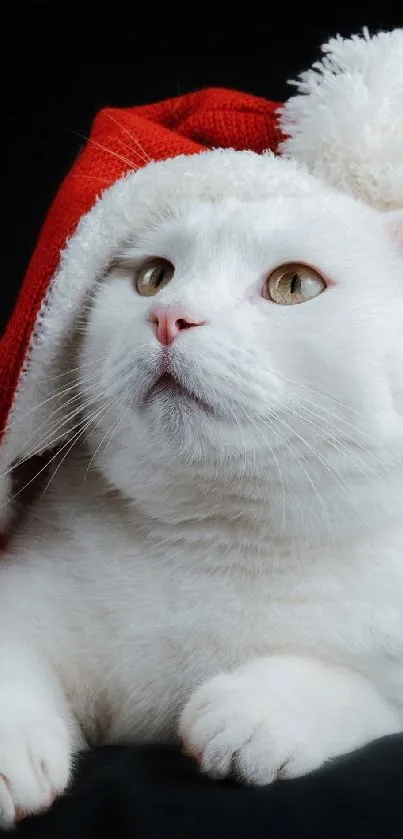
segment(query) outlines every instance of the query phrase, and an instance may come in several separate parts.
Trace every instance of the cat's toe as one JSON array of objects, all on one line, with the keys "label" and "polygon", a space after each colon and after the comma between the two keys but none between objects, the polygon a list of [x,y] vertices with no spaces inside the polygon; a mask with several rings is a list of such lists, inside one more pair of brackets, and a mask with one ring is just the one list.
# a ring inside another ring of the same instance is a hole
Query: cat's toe
[{"label": "cat's toe", "polygon": [[27,815],[37,813],[49,807],[57,795],[64,791],[69,781],[71,760],[67,729],[63,721],[56,718],[52,721],[35,718],[12,729],[0,722],[0,825],[8,827]]},{"label": "cat's toe", "polygon": [[214,778],[232,777],[250,785],[267,785],[278,779],[291,779],[308,773],[322,765],[326,758],[326,743],[317,743],[315,736],[315,720],[303,721],[297,707],[291,707],[290,712],[284,709],[285,701],[269,698],[244,686],[235,675],[229,674],[213,678],[194,693],[183,711],[179,729],[186,753],[197,761],[202,771]]},{"label": "cat's toe", "polygon": [[249,743],[261,725],[264,710],[259,702],[249,702],[240,695],[237,689],[236,679],[230,675],[223,675],[213,679],[195,692],[184,709],[180,722],[179,731],[186,753],[196,759],[202,771],[215,778],[223,778],[233,775],[240,774],[251,783],[266,783],[274,779],[275,771],[270,758],[270,749],[265,753],[265,771],[263,776],[259,771],[253,773],[251,765],[246,772],[239,772],[239,758],[245,746]]}]

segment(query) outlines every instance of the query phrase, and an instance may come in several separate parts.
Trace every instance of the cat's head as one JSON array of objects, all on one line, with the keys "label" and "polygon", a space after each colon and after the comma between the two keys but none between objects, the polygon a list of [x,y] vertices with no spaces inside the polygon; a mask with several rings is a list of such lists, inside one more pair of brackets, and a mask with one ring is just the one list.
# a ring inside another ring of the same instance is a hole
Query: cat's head
[{"label": "cat's head", "polygon": [[91,428],[91,444],[95,460],[111,482],[154,514],[170,519],[201,489],[207,505],[226,491],[247,504],[294,492],[301,496],[350,487],[370,474],[381,479],[403,455],[403,256],[398,239],[403,217],[380,213],[351,198],[330,189],[290,161],[246,152],[213,152],[153,165],[154,176],[142,184],[133,178],[122,213],[125,229],[91,299],[80,359],[80,385]]}]

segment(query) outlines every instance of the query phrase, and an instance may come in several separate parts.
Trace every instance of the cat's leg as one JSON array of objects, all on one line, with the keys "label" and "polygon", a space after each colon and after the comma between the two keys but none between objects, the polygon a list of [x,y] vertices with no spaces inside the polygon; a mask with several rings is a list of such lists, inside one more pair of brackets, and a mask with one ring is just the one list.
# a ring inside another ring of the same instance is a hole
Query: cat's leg
[{"label": "cat's leg", "polygon": [[73,751],[83,746],[79,728],[69,708],[60,685],[50,666],[27,638],[9,636],[1,631],[0,636],[0,825],[11,825],[25,814],[37,812],[49,806],[55,797],[64,791],[69,781]]},{"label": "cat's leg", "polygon": [[278,655],[249,662],[230,674],[214,677],[196,690],[186,706],[181,718],[179,731],[187,752],[198,760],[203,771],[220,778],[233,774],[247,783],[266,784],[278,778],[292,778],[301,776],[319,767],[328,759],[350,752],[379,737],[401,731],[403,727],[399,715],[364,677],[346,669],[331,666],[314,659]]}]

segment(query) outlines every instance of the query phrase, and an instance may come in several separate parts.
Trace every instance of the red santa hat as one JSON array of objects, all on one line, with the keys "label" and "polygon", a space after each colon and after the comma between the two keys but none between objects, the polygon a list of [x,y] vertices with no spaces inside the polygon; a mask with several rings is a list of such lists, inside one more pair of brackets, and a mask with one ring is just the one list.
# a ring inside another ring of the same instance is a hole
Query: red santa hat
[{"label": "red santa hat", "polygon": [[42,435],[43,445],[36,449],[29,430],[44,423],[46,413],[54,412],[56,401],[52,397],[55,384],[51,381],[54,367],[47,362],[71,324],[68,311],[75,308],[74,296],[76,290],[70,287],[68,293],[63,294],[61,265],[69,248],[69,242],[81,220],[89,213],[104,190],[131,171],[137,171],[151,161],[161,161],[181,155],[193,155],[212,148],[249,149],[259,153],[269,149],[276,150],[281,137],[277,116],[278,104],[246,94],[224,89],[209,89],[145,106],[123,109],[106,108],[96,116],[89,139],[60,188],[47,215],[34,253],[30,263],[13,313],[0,342],[0,471],[0,523],[6,521],[5,504],[11,489],[10,466],[47,448],[46,433]]},{"label": "red santa hat", "polygon": [[163,160],[185,154],[192,155],[213,147],[248,149],[261,152],[267,149],[275,150],[280,140],[280,131],[276,117],[277,104],[245,94],[223,89],[210,89],[147,106],[123,109],[104,109],[96,117],[87,143],[60,188],[48,213],[24,280],[16,306],[0,344],[0,434],[4,433],[8,416],[23,373],[26,377],[31,345],[34,340],[38,315],[47,297],[63,251],[68,240],[74,232],[80,219],[91,209],[100,193],[130,170],[137,170],[150,161]]}]

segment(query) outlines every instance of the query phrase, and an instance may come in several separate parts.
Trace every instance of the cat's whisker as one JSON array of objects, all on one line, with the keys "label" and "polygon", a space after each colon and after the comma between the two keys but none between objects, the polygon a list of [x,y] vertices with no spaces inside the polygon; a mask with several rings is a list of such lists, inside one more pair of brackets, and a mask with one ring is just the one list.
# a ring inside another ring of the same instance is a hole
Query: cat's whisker
[{"label": "cat's whisker", "polygon": [[[351,462],[366,479],[370,477],[379,479],[380,475],[373,468],[364,462],[361,458],[357,457],[355,452],[348,447],[343,441],[336,437],[332,436],[318,426],[316,422],[308,415],[305,412],[303,408],[299,405],[298,412],[306,426],[316,433],[327,445],[332,447],[333,451],[344,453],[347,457],[349,462]],[[341,474],[338,469],[338,474]]]},{"label": "cat's whisker", "polygon": [[[144,157],[145,153],[141,145],[126,129],[115,120],[113,120],[119,127],[120,129],[125,131],[130,137],[132,141],[130,144],[127,140],[123,140],[120,136],[119,140],[119,144],[130,152],[138,154],[140,150],[139,156],[141,161],[143,165],[147,165],[149,162],[153,162],[151,158],[145,156]],[[108,113],[107,115],[112,119],[111,115]],[[134,148],[134,145],[137,145],[137,149]]]},{"label": "cat's whisker", "polygon": [[11,503],[35,481],[48,467],[51,462],[57,457],[61,450],[58,450],[52,457],[49,461],[47,461],[24,485],[15,493],[11,495],[3,505],[1,505],[0,509],[3,509]]},{"label": "cat's whisker", "polygon": [[[38,379],[38,383],[46,383],[53,382],[60,379],[70,376],[74,373],[79,372],[83,369],[86,369],[95,365],[98,365],[106,359],[108,354],[104,352],[104,354],[100,356],[89,361],[83,362],[79,365],[75,367],[70,368],[60,373],[46,376],[46,378],[42,379]],[[89,307],[90,309],[93,307]]]},{"label": "cat's whisker", "polygon": [[47,444],[53,446],[55,442],[64,437],[66,432],[64,431],[57,437],[54,436],[57,431],[66,425],[86,408],[94,404],[94,399],[98,394],[98,390],[94,387],[94,395],[85,400],[84,401],[78,393],[74,399],[78,404],[75,408],[66,415],[63,415],[63,419],[50,429],[46,437],[41,439],[28,454],[25,459],[28,459],[44,449]]},{"label": "cat's whisker", "polygon": [[[41,447],[31,450],[27,455],[20,459],[0,475],[0,479],[12,474],[13,472],[36,456],[40,456],[40,455],[50,451],[60,440],[64,440],[66,432],[64,431],[57,436],[49,435],[49,446],[46,446],[46,440],[41,443]],[[82,418],[80,418],[79,422],[73,424],[69,430],[71,432],[82,423]],[[75,412],[75,416],[80,416],[82,412],[81,405]]]},{"label": "cat's whisker", "polygon": [[74,434],[73,438],[69,438],[65,445],[56,453],[55,458],[65,450],[64,454],[50,478],[44,489],[41,493],[41,497],[45,494],[68,455],[85,432],[99,416],[107,413],[114,401],[115,400],[110,400],[105,407],[104,405],[93,413],[89,419],[84,418],[82,427]]},{"label": "cat's whisker", "polygon": [[[262,429],[260,428],[255,419],[251,417],[251,421],[253,425],[269,447],[272,456],[279,476],[282,493],[282,528],[284,528],[286,521],[286,498],[284,478],[283,475],[278,458],[270,442],[264,434]],[[266,419],[266,424],[271,432],[275,432],[274,422],[268,417]]]},{"label": "cat's whisker", "polygon": [[[307,389],[334,404],[354,414],[360,420],[360,424],[357,422],[354,424],[339,414],[337,418],[339,423],[356,433],[350,433],[350,439],[354,441],[357,446],[363,450],[366,454],[370,454],[375,459],[377,458],[370,449],[366,448],[362,441],[356,436],[357,430],[361,437],[366,438],[367,442],[373,443],[373,439],[366,429],[362,427],[363,421],[361,415],[357,410],[346,404],[333,399],[328,395],[300,383],[299,386],[302,388]],[[328,415],[334,421],[335,417],[333,412],[321,405],[300,395],[300,399],[312,405],[322,413]],[[339,430],[342,435],[346,434],[345,430],[340,424]],[[381,461],[377,461],[381,465],[383,465]]]},{"label": "cat's whisker", "polygon": [[[338,415],[338,422],[342,424],[337,427],[342,436],[346,436],[346,430],[341,426],[346,426],[350,431],[349,437],[355,444],[359,448],[377,464],[383,472],[385,471],[396,480],[396,475],[393,469],[378,458],[374,452],[366,447],[356,436],[357,430],[359,430],[360,436],[366,439],[372,444],[373,440],[366,430],[350,422],[345,418]],[[349,411],[361,419],[361,417],[358,411],[345,403],[339,401],[325,393],[304,383],[282,376],[275,371],[271,371],[279,378],[287,384],[296,385],[302,389],[322,398],[327,399],[330,403]],[[334,422],[334,414],[328,409],[304,396],[300,396],[299,399],[314,407],[321,412],[321,415],[325,414],[332,418],[328,422]],[[326,421],[324,416],[321,416],[322,421]],[[288,399],[293,398],[288,395]]]},{"label": "cat's whisker", "polygon": [[95,180],[103,183],[109,185],[107,186],[113,185],[114,181],[99,176],[95,176],[84,174],[71,174],[70,178],[75,179],[82,179]]},{"label": "cat's whisker", "polygon": [[[54,423],[49,423],[50,419],[66,409],[69,405],[80,400],[80,394],[76,393],[66,402],[64,402],[47,417],[43,424],[33,431],[26,442],[26,444],[32,444],[23,460],[18,461],[21,463],[38,453],[42,450],[49,439],[51,439],[55,431],[66,423],[72,415],[74,416],[75,411],[67,415],[63,414],[61,423],[58,426],[59,418],[56,419],[56,428]],[[40,440],[33,442],[41,433],[44,427],[47,432],[46,436]],[[95,395],[99,391],[94,383],[92,387]],[[15,467],[11,467],[5,474],[8,474]],[[91,381],[95,377],[91,376],[88,380]],[[75,385],[70,389],[76,389],[77,385]],[[59,396],[61,395],[59,390]]]},{"label": "cat's whisker", "polygon": [[[94,386],[94,396],[85,401],[80,401],[80,396],[78,393],[73,399],[78,402],[78,406],[76,407],[66,415],[65,414],[59,423],[58,419],[51,429],[46,426],[48,433],[38,441],[31,448],[24,457],[19,459],[0,475],[0,479],[4,478],[14,472],[17,468],[36,456],[51,448],[61,439],[65,437],[65,430],[56,436],[56,432],[61,428],[68,424],[75,416],[80,415],[83,409],[93,404],[94,398],[99,393],[98,389]],[[28,439],[28,443],[36,437],[43,427],[42,425],[41,428],[32,434]],[[70,431],[75,429],[73,425]],[[61,408],[66,406],[65,402]]]},{"label": "cat's whisker", "polygon": [[[335,424],[328,421],[318,413],[306,407],[298,400],[289,396],[289,401],[294,404],[297,410],[301,415],[305,422],[309,423],[310,427],[326,442],[339,449],[343,449],[347,453],[348,457],[353,459],[361,468],[364,475],[368,469],[370,474],[377,476],[379,474],[367,464],[342,438],[337,435],[339,430]],[[327,433],[324,427],[324,423],[330,428],[332,433]],[[353,442],[352,438],[348,438]]]},{"label": "cat's whisker", "polygon": [[[76,416],[81,413],[82,408],[79,399],[78,394],[75,398],[75,400],[78,404],[66,415],[63,414],[62,420],[59,419],[51,425],[46,427],[47,432],[46,435],[35,442],[28,451],[24,458],[18,461],[19,465],[39,454],[54,446],[57,441],[65,436],[66,430],[62,431],[61,434],[57,435],[59,429],[69,425],[70,421]],[[38,433],[31,435],[30,441],[36,437]]]},{"label": "cat's whisker", "polygon": [[[51,412],[46,418],[46,424],[47,426],[50,420],[62,411],[65,411],[68,406],[82,397],[78,389],[79,385],[86,385],[86,391],[93,391],[95,395],[99,390],[99,380],[101,375],[92,374],[87,377],[79,380],[72,385],[72,390],[77,391],[68,400],[64,402]],[[39,433],[41,429],[37,430],[33,433],[35,434]]]},{"label": "cat's whisker", "polygon": [[[94,461],[104,442],[107,440],[107,443],[104,449],[104,454],[105,454],[113,438],[117,432],[121,424],[132,406],[128,405],[118,418],[107,431],[94,451],[88,464],[84,477],[84,482],[86,479],[92,464]],[[101,421],[105,418],[102,416]],[[97,426],[98,428],[99,422]]]},{"label": "cat's whisker", "polygon": [[360,413],[350,405],[336,399],[331,395],[312,387],[305,382],[304,383],[298,380],[295,380],[280,374],[277,370],[267,370],[286,384],[295,385],[316,395],[328,400],[332,404],[349,411],[359,417]]},{"label": "cat's whisker", "polygon": [[[44,400],[28,409],[23,415],[14,419],[4,427],[4,433],[6,433],[23,419],[42,408],[46,405],[77,388],[77,382],[73,381],[60,387]],[[93,374],[89,373],[88,377],[84,377],[79,380],[84,383],[90,380]]]},{"label": "cat's whisker", "polygon": [[[327,462],[325,458],[303,437],[288,423],[284,419],[283,422],[295,437],[301,441],[302,443],[321,464],[326,471],[331,475],[333,479],[342,490],[355,509],[358,516],[364,525],[368,524],[357,509],[354,498],[352,497],[347,485],[342,480],[339,472],[334,470]],[[291,409],[285,409],[285,411],[289,416],[293,416]]]},{"label": "cat's whisker", "polygon": [[[101,357],[88,362],[84,362],[79,366],[74,368],[70,368],[61,373],[45,375],[47,376],[44,378],[38,378],[38,384],[48,384],[51,382],[68,377],[73,373],[81,369],[98,364],[107,357],[106,356]],[[1,390],[6,389],[4,385],[1,385]],[[9,389],[13,389],[10,385]]]},{"label": "cat's whisker", "polygon": [[[244,431],[238,417],[237,417],[230,404],[228,403],[225,408],[230,412],[233,419],[236,425],[242,439],[243,441],[244,435]],[[248,465],[247,456],[248,448],[244,443],[243,448],[244,456],[244,460],[243,475],[247,474]],[[254,466],[254,473],[256,473],[256,452],[254,446],[253,450]]]},{"label": "cat's whisker", "polygon": [[121,424],[131,409],[133,407],[129,404],[121,415],[121,416],[117,425],[113,430],[113,432],[107,442],[106,446],[104,450],[104,455],[107,450],[118,430]]},{"label": "cat's whisker", "polygon": [[334,544],[334,531],[330,517],[324,501],[307,469],[305,457],[301,453],[297,454],[290,441],[285,439],[281,434],[277,425],[273,424],[273,426],[270,425],[267,418],[262,418],[263,422],[268,426],[270,430],[276,434],[281,443],[289,452],[291,456],[297,463],[301,469],[319,502],[322,514],[329,530],[330,537]]},{"label": "cat's whisker", "polygon": [[127,158],[110,149],[92,138],[81,134],[75,131],[73,133],[85,140],[89,142],[103,151],[118,159],[129,166],[131,170],[135,171],[139,168],[134,161]]},{"label": "cat's whisker", "polygon": [[124,131],[135,144],[141,152],[143,157],[142,158],[145,163],[152,162],[152,158],[150,157],[137,139],[115,118],[112,115],[109,111],[105,111],[106,116],[107,116],[123,131]]},{"label": "cat's whisker", "polygon": [[[327,415],[332,418],[332,421],[335,421],[335,414],[312,400],[310,400],[306,397],[302,396],[298,396],[300,400],[312,405],[323,413]],[[338,416],[338,421],[342,423],[348,428],[354,430],[352,431],[357,431],[357,424],[352,424],[350,421],[339,415]],[[359,430],[361,435],[366,437],[368,440],[372,442],[372,437],[361,428]],[[350,435],[350,438],[354,440],[356,444],[365,449],[363,443],[359,441],[357,437]],[[345,433],[341,427],[339,427],[340,433]],[[357,413],[357,417],[359,412],[354,412]],[[351,409],[352,411],[355,409]]]},{"label": "cat's whisker", "polygon": [[[321,423],[325,423],[331,427],[336,433],[339,432],[342,437],[352,442],[365,456],[369,458],[379,467],[379,471],[373,471],[373,474],[379,477],[384,471],[396,480],[396,473],[392,468],[380,460],[371,449],[367,447],[353,434],[346,435],[345,429],[335,424],[333,420],[334,416],[328,411],[312,401],[302,397],[302,401],[296,402],[301,409],[303,406],[302,402],[305,402],[315,407],[319,413],[317,416]],[[350,428],[354,429],[355,427],[342,418],[338,419]],[[358,459],[358,454],[348,447],[352,456]],[[333,418],[329,421],[328,417],[323,415],[325,413]]]}]

